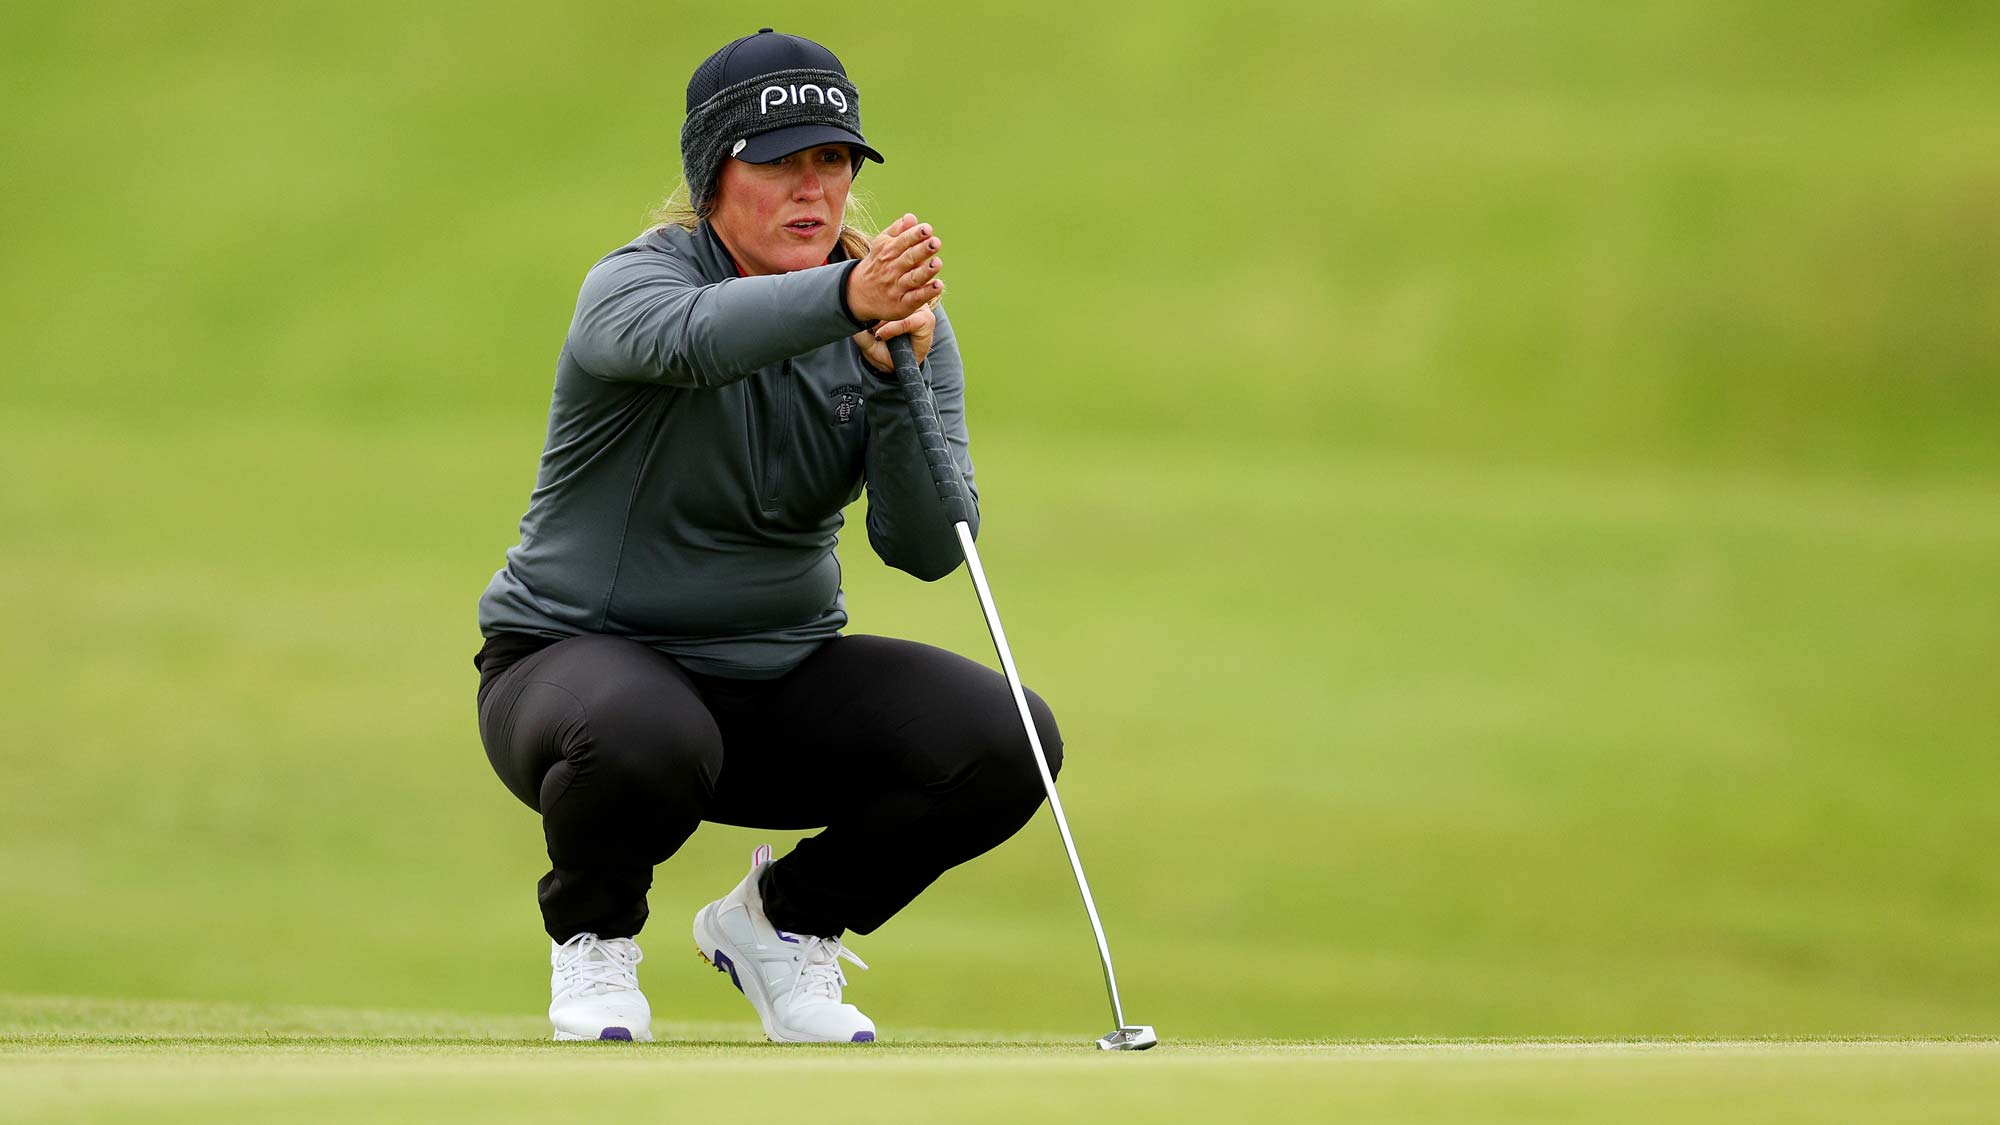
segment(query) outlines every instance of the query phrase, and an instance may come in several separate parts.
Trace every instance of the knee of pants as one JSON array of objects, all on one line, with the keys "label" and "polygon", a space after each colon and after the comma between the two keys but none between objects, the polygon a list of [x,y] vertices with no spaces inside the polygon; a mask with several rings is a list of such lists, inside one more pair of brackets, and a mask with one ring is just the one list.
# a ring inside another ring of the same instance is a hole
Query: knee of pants
[{"label": "knee of pants", "polygon": [[[982,772],[1025,802],[1036,803],[1044,796],[1040,775],[1026,741],[1017,710],[1010,700],[1005,721],[995,719],[989,728],[979,733],[983,751]],[[1064,759],[1062,738],[1050,707],[1037,695],[1030,690],[1027,694],[1029,709],[1051,776],[1059,775]]]},{"label": "knee of pants", "polygon": [[1052,711],[1039,695],[1029,690],[1027,694],[1030,711],[1052,775],[1059,774],[1063,763],[1063,742]]},{"label": "knee of pants", "polygon": [[677,808],[697,815],[708,805],[723,765],[721,737],[709,716],[677,713],[650,699],[595,699],[564,734],[561,762],[551,769],[543,787],[541,810],[546,814],[555,801],[586,786],[592,793],[592,804]]}]

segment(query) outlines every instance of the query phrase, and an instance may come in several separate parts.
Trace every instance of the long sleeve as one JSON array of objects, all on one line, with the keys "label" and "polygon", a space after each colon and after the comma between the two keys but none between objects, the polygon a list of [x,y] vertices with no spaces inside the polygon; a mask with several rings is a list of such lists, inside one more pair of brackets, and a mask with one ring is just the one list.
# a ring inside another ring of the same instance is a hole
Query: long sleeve
[{"label": "long sleeve", "polygon": [[592,268],[583,283],[566,344],[581,369],[604,380],[654,382],[686,387],[713,387],[740,380],[759,369],[849,336],[864,327],[849,314],[843,293],[851,261],[777,275],[733,278],[705,284],[685,262],[664,253],[635,250],[611,255]]},{"label": "long sleeve", "polygon": [[[892,377],[870,378],[864,391],[868,426],[865,477],[868,499],[867,528],[871,545],[885,563],[931,582],[950,574],[963,559],[953,526],[946,522],[900,385]],[[934,339],[923,368],[946,438],[972,501],[971,530],[976,538],[978,527],[977,499],[964,406],[964,371],[953,331],[941,307],[937,309]]]}]

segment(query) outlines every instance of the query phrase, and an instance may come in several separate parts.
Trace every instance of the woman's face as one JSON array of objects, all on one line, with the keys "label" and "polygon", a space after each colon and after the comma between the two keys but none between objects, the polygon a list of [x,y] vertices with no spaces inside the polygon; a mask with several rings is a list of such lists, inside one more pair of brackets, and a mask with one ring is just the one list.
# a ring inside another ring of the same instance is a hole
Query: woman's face
[{"label": "woman's face", "polygon": [[852,154],[847,145],[830,144],[800,151],[770,163],[754,164],[731,158],[723,161],[716,204],[709,220],[744,271],[751,276],[794,271],[824,264],[837,240],[853,174]]}]

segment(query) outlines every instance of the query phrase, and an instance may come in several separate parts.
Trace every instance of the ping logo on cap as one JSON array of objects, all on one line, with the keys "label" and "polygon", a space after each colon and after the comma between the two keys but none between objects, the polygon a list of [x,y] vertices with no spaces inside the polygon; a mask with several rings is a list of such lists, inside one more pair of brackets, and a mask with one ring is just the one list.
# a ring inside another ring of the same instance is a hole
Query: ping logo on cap
[{"label": "ping logo on cap", "polygon": [[804,94],[809,93],[816,95],[820,104],[830,104],[843,114],[849,111],[848,101],[843,91],[835,87],[823,87],[809,83],[788,85],[778,84],[767,85],[759,93],[760,115],[765,114],[774,106],[805,105]]}]

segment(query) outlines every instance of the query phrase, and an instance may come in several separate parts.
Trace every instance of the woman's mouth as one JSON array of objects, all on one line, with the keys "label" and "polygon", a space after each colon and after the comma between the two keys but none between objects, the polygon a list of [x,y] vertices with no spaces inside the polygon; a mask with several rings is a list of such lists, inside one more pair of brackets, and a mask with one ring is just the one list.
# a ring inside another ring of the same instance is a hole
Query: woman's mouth
[{"label": "woman's mouth", "polygon": [[824,223],[815,219],[802,219],[785,224],[785,229],[803,235],[810,236],[815,235],[826,227]]}]

